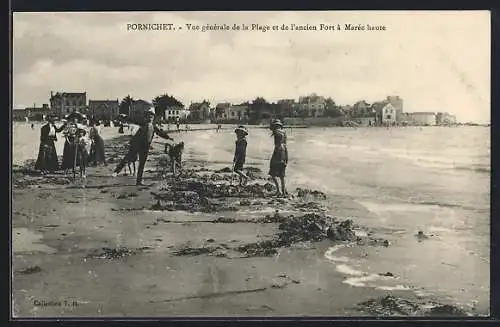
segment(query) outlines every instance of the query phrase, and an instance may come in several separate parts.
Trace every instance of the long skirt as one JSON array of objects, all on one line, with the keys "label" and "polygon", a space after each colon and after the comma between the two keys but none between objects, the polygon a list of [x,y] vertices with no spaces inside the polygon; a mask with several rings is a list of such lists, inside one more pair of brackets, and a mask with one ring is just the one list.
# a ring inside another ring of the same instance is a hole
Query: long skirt
[{"label": "long skirt", "polygon": [[38,156],[35,166],[35,169],[43,171],[48,171],[52,172],[58,170],[59,166],[58,161],[55,145],[53,140],[49,140],[40,144]]},{"label": "long skirt", "polygon": [[91,148],[89,161],[94,165],[102,164],[106,164],[104,146],[104,142],[102,138],[103,137],[97,136],[92,144]]},{"label": "long skirt", "polygon": [[286,168],[287,166],[285,162],[286,156],[286,148],[282,147],[275,147],[273,154],[270,161],[270,167],[269,172],[268,174],[273,177],[285,177]]},{"label": "long skirt", "polygon": [[66,170],[67,169],[72,169],[74,165],[78,168],[80,160],[78,152],[77,151],[76,166],[75,163],[75,157],[76,145],[72,143],[71,143],[66,140],[64,147],[62,165],[62,169]]}]

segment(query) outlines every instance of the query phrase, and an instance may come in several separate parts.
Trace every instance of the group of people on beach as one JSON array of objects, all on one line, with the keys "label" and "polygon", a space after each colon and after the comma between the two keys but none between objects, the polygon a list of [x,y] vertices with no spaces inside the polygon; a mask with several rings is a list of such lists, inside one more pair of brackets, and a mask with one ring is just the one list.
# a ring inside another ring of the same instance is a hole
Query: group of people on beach
[{"label": "group of people on beach", "polygon": [[[104,142],[98,130],[96,121],[90,121],[88,133],[86,127],[78,122],[78,118],[68,121],[64,121],[60,128],[55,125],[56,115],[50,115],[47,119],[47,123],[41,127],[40,144],[37,160],[34,168],[44,173],[53,173],[61,169],[66,173],[71,169],[79,166],[84,175],[86,166],[91,165],[96,166],[100,164],[106,165],[104,146]],[[62,163],[59,165],[55,143],[57,140],[57,133],[63,133],[65,139]]]},{"label": "group of people on beach", "polygon": [[[96,166],[101,164],[106,165],[104,149],[104,142],[97,127],[98,122],[94,120],[89,121],[90,128],[87,134],[86,126],[79,124],[77,117],[69,121],[64,121],[62,126],[56,127],[55,122],[56,116],[51,115],[41,129],[40,146],[38,157],[35,168],[43,173],[52,173],[61,169],[68,173],[70,169],[74,170],[80,166],[80,175],[85,177],[85,167],[90,164]],[[128,146],[128,151],[113,171],[112,176],[117,176],[123,169],[127,165],[133,164],[135,173],[135,161],[139,161],[136,178],[136,185],[143,185],[143,173],[153,138],[155,134],[166,140],[175,141],[168,134],[168,132],[161,129],[154,123],[155,115],[154,109],[145,112],[144,121],[132,137]],[[277,119],[271,122],[270,127],[274,141],[274,150],[270,162],[269,174],[272,178],[277,190],[276,195],[287,195],[285,183],[285,173],[288,163],[287,136],[281,121]],[[239,184],[242,186],[247,184],[249,177],[243,172],[246,158],[248,130],[243,126],[238,126],[234,131],[236,135],[235,148],[232,171],[239,176]],[[57,140],[57,133],[64,133],[65,141],[62,165],[59,166],[55,144]],[[278,178],[281,183],[279,186]]]},{"label": "group of people on beach", "polygon": [[[285,174],[288,163],[287,135],[280,120],[276,119],[271,121],[270,128],[274,141],[274,150],[270,162],[269,174],[272,178],[275,184],[276,190],[276,195],[286,196],[287,192],[285,184]],[[245,185],[249,179],[243,171],[246,155],[248,130],[244,126],[240,126],[234,130],[236,135],[235,150],[233,161],[233,171],[239,175],[239,181],[240,185]],[[278,177],[281,183],[281,189],[278,181]]]}]

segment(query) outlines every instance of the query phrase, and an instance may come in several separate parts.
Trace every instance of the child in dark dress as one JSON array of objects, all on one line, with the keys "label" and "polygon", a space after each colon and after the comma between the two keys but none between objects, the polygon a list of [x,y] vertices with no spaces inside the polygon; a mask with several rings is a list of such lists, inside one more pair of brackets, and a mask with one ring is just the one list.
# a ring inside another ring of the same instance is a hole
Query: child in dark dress
[{"label": "child in dark dress", "polygon": [[[277,190],[276,195],[279,196],[281,195],[286,196],[287,192],[285,185],[285,173],[288,162],[287,138],[286,133],[283,128],[283,125],[280,120],[275,120],[271,122],[270,128],[272,132],[272,136],[274,137],[274,150],[270,161],[270,165],[269,174],[272,178],[275,184]],[[281,182],[281,193],[279,187],[277,178],[279,178]]]},{"label": "child in dark dress", "polygon": [[235,152],[233,162],[233,171],[239,175],[239,182],[240,186],[245,184],[248,182],[248,178],[243,172],[243,166],[245,162],[246,154],[247,142],[246,137],[248,133],[245,127],[241,126],[235,129],[237,139],[235,143]]}]

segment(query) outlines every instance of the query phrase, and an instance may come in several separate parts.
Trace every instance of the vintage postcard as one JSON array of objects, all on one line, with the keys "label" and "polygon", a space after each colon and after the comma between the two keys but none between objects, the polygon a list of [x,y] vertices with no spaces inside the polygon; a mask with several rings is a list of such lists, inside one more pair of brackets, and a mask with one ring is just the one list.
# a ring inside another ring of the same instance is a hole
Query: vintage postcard
[{"label": "vintage postcard", "polygon": [[66,317],[292,316],[401,317],[489,316],[490,296],[490,15],[489,11],[333,11],[213,12],[13,12],[12,49],[12,209],[11,228],[12,278],[12,317]]}]

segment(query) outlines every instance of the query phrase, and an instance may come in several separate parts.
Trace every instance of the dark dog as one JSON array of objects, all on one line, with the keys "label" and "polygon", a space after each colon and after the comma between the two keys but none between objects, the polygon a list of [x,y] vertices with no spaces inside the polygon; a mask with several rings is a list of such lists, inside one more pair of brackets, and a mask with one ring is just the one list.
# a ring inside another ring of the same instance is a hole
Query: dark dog
[{"label": "dark dog", "polygon": [[182,156],[184,149],[184,142],[181,142],[175,145],[168,143],[165,144],[165,153],[168,155],[172,170],[173,175],[175,176],[176,174],[177,169],[176,168],[182,169]]},{"label": "dark dog", "polygon": [[[138,154],[136,150],[132,147],[131,147],[126,155],[124,159],[126,161],[129,173],[129,175],[135,176],[136,172],[136,165],[135,163],[138,159]],[[133,166],[133,172],[132,169],[131,169]]]}]

